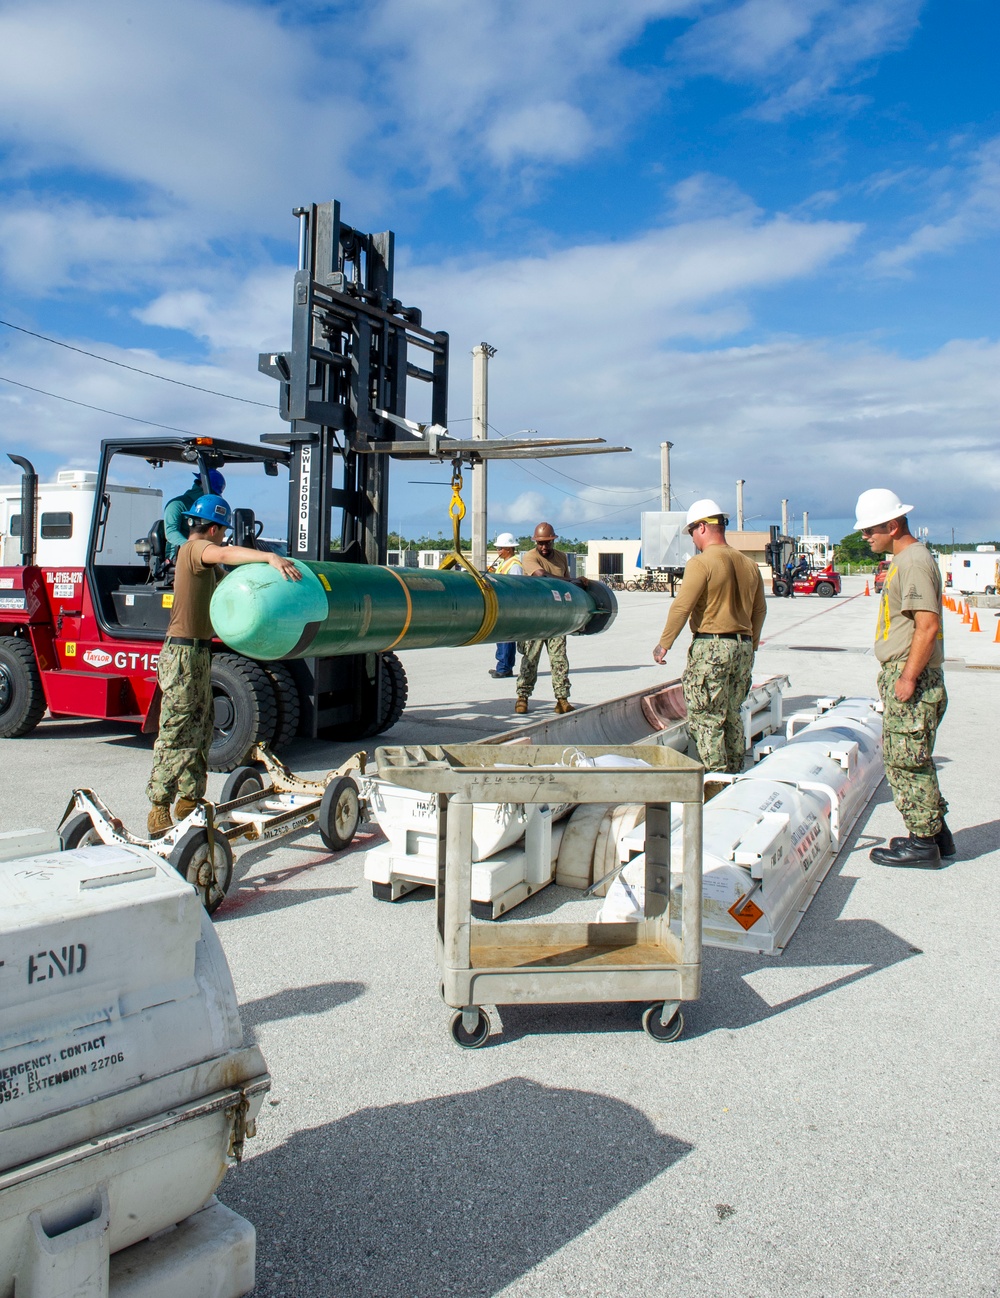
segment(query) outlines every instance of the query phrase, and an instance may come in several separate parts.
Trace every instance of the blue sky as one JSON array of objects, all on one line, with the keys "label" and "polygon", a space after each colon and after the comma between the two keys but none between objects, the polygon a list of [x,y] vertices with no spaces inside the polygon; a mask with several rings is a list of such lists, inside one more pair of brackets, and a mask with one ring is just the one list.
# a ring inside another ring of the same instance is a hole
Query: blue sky
[{"label": "blue sky", "polygon": [[[498,434],[601,435],[634,447],[633,455],[511,464],[490,470],[490,529],[521,531],[547,516],[565,536],[637,535],[639,509],[658,506],[659,442],[672,440],[674,488],[682,506],[708,493],[733,509],[736,478],[746,479],[746,514],[760,526],[779,519],[782,496],[819,531],[847,531],[856,494],[870,486],[894,486],[936,540],[998,538],[1000,121],[995,64],[1000,10],[985,0],[582,0],[565,7],[518,0],[369,0],[366,4],[173,2],[168,8],[111,0],[0,2],[0,318],[128,364],[265,404],[245,405],[152,380],[0,327],[0,376],[51,393],[162,424],[250,439],[279,428],[273,383],[256,373],[257,351],[288,347],[297,204],[338,198],[351,225],[397,231],[396,294],[452,336],[451,426],[463,433],[471,412],[471,348],[483,338],[498,349],[490,371],[490,420]],[[93,465],[100,438],[144,427],[0,381],[3,449],[32,453],[42,471]],[[393,466],[390,524],[411,533],[446,529],[447,492],[410,481],[443,479],[441,467]]]}]

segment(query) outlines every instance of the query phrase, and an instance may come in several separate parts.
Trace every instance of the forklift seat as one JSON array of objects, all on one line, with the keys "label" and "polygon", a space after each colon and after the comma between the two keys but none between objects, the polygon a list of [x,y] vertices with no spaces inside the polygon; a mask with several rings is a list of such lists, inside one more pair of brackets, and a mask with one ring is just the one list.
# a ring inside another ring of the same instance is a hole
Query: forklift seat
[{"label": "forklift seat", "polygon": [[235,508],[233,512],[233,534],[232,543],[237,546],[253,548],[260,548],[257,544],[257,540],[263,528],[263,523],[256,520],[253,509],[247,508]]},{"label": "forklift seat", "polygon": [[149,570],[150,578],[154,582],[163,578],[168,566],[166,555],[166,543],[163,519],[158,519],[152,526],[147,536],[139,539],[135,542],[135,552],[145,560]]}]

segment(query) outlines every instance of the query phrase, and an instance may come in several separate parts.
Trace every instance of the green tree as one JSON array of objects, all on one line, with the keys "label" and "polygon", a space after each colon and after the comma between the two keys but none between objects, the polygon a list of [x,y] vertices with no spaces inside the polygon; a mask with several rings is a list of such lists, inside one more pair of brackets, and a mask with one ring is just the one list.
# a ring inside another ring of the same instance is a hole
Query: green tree
[{"label": "green tree", "polygon": [[842,538],[835,548],[835,557],[837,561],[853,564],[858,564],[873,560],[873,555],[869,544],[862,536],[860,531],[855,531]]}]

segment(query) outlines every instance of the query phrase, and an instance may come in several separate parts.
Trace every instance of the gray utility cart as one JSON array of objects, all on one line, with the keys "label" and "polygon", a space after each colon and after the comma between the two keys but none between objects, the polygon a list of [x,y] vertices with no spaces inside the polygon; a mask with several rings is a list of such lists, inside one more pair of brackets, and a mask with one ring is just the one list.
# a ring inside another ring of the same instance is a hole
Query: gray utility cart
[{"label": "gray utility cart", "polygon": [[[444,1002],[456,1009],[450,1028],[456,1043],[468,1049],[484,1045],[492,1026],[483,1006],[521,1003],[648,1002],[642,1025],[654,1040],[673,1041],[684,1027],[679,1004],[699,997],[701,966],[703,767],[673,749],[650,746],[536,746],[499,748],[485,744],[378,748],[376,758],[380,779],[435,795],[438,803],[437,946]],[[473,804],[645,803],[645,908],[637,923],[475,922],[471,902]],[[683,861],[671,863],[671,806],[683,803]],[[623,758],[623,765],[563,765],[564,756],[571,762]]]}]

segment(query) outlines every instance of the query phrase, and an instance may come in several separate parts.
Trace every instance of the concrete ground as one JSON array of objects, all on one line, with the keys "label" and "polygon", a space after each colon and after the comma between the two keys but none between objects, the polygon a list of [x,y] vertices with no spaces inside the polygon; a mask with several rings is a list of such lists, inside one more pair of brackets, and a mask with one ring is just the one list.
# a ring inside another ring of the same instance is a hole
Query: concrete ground
[{"label": "concrete ground", "polygon": [[[685,1034],[674,1044],[655,1044],[640,1030],[637,1005],[502,1008],[487,1047],[465,1053],[452,1044],[437,987],[431,895],[422,891],[394,905],[374,902],[363,876],[365,849],[382,840],[369,832],[332,857],[313,833],[239,855],[235,887],[216,918],[249,1029],[257,1034],[275,1082],[244,1164],[227,1175],[219,1196],[258,1227],[258,1298],[372,1294],[384,1298],[550,1298],[554,1295],[788,1298],[995,1295],[998,1291],[997,973],[994,874],[1000,864],[996,722],[1000,700],[1000,651],[993,614],[977,636],[946,614],[950,708],[936,750],[960,856],[941,872],[883,870],[868,861],[868,849],[901,828],[883,783],[782,957],[767,958],[705,948],[703,998],[685,1009]],[[134,828],[143,824],[149,741],[109,724],[45,721],[29,739],[0,742],[2,828],[55,824],[74,785],[89,784]],[[771,600],[756,674],[789,674],[788,710],[820,694],[873,694],[876,666],[870,649],[876,604],[852,577],[840,599]],[[489,678],[490,647],[404,655],[412,703],[385,743],[474,739],[512,723],[512,683]],[[590,703],[680,675],[684,641],[656,668],[649,657],[670,601],[664,594],[621,594],[618,623],[604,636],[570,640],[573,702]],[[294,770],[322,770],[340,763],[351,747],[301,742],[286,756]],[[532,714],[551,708],[549,679],[541,676]]]}]

